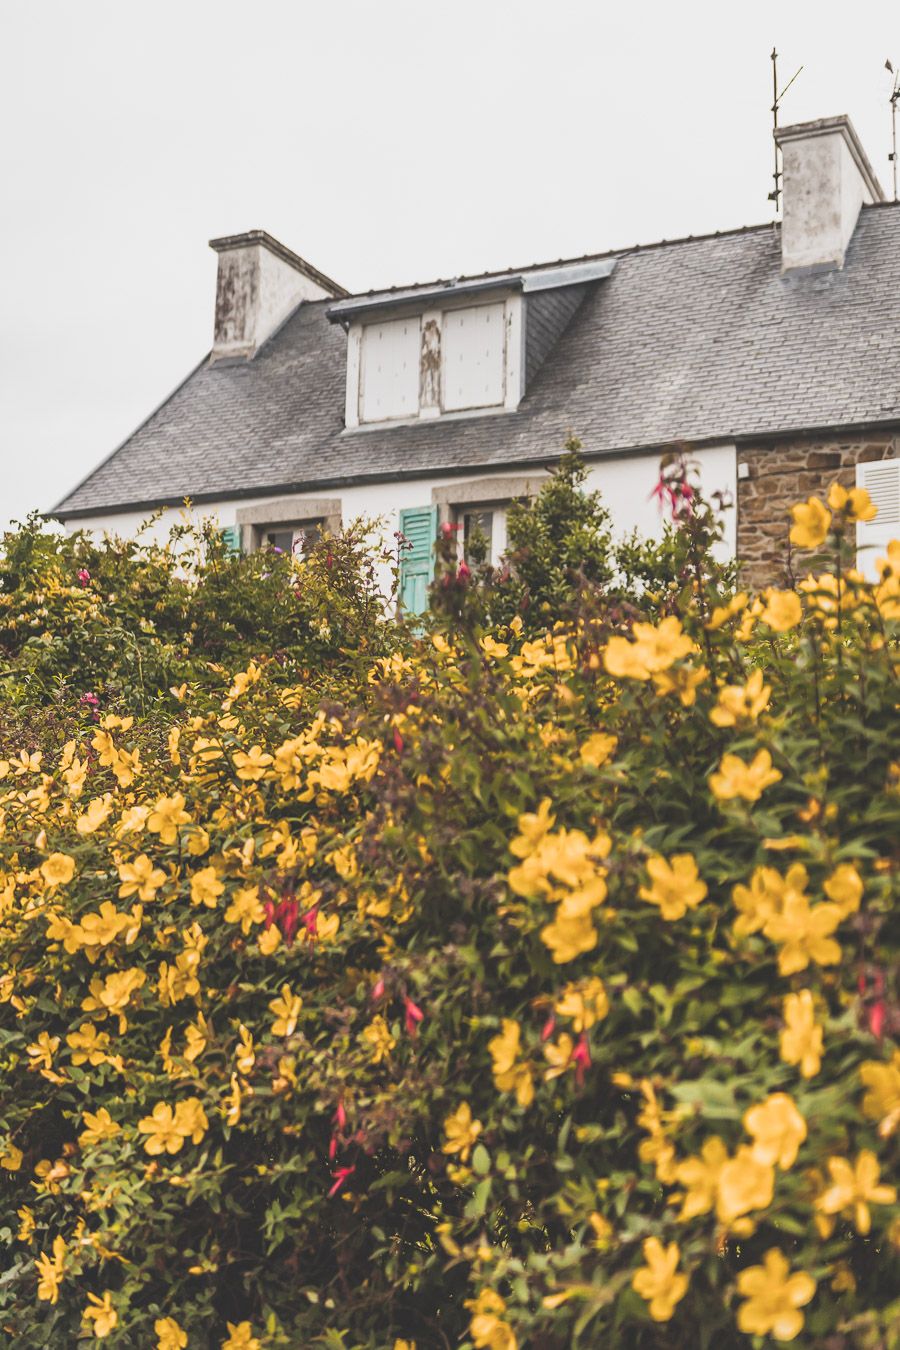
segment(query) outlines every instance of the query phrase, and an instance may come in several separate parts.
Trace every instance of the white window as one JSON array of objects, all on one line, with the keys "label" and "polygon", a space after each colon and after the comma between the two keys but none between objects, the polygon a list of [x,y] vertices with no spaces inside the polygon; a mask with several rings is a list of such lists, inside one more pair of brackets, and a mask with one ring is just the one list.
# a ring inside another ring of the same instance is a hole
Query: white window
[{"label": "white window", "polygon": [[442,405],[445,412],[502,405],[505,395],[505,306],[502,302],[458,309],[444,313],[442,328]]},{"label": "white window", "polygon": [[377,422],[416,417],[419,409],[420,316],[412,317],[368,324],[363,328],[360,364],[359,391],[359,419],[363,422]]},{"label": "white window", "polygon": [[856,485],[867,490],[877,511],[875,520],[857,523],[858,567],[868,579],[874,580],[877,576],[876,565],[878,558],[886,556],[887,544],[900,537],[900,460],[894,459],[857,464]]},{"label": "white window", "polygon": [[443,308],[430,306],[418,315],[352,324],[348,336],[346,425],[351,428],[363,424],[436,418],[446,414],[517,408],[521,395],[523,331],[523,298],[518,294],[484,303]]},{"label": "white window", "polygon": [[289,553],[299,557],[306,551],[313,546],[320,536],[323,524],[322,520],[310,520],[291,524],[281,524],[259,527],[259,547],[269,547],[281,553]]},{"label": "white window", "polygon": [[507,504],[493,503],[458,506],[455,513],[458,530],[458,547],[461,557],[470,564],[477,560],[475,546],[476,540],[484,550],[484,562],[497,566],[507,547],[506,515]]}]

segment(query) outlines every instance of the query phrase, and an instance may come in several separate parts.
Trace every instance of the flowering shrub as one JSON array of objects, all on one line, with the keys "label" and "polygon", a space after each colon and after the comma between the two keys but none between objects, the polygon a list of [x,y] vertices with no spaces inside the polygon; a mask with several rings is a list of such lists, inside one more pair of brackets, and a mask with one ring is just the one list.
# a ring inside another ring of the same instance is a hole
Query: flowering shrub
[{"label": "flowering shrub", "polygon": [[[6,1198],[0,1326],[24,1348],[92,1340],[137,1347],[489,1347],[726,1347],[787,1342],[836,1350],[898,1345],[896,1161],[900,1100],[896,972],[900,774],[897,628],[900,617],[900,544],[870,586],[849,565],[848,540],[868,501],[834,487],[827,502],[797,509],[793,543],[825,554],[794,588],[735,595],[690,547],[684,584],[650,594],[633,624],[587,599],[564,626],[529,637],[518,618],[487,633],[463,604],[444,608],[432,634],[371,656],[364,669],[335,652],[322,706],[313,706],[309,672],[245,638],[241,665],[196,666],[142,718],[136,687],[123,682],[120,702],[39,717],[7,733],[0,763],[0,1161]],[[121,561],[139,614],[141,583]],[[49,612],[49,648],[66,637]]]}]

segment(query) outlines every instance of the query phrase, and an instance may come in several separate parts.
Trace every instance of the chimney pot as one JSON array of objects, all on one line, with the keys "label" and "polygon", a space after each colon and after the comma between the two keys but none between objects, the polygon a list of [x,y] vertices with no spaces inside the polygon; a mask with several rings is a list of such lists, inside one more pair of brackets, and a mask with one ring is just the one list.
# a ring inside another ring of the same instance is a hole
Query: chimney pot
[{"label": "chimney pot", "polygon": [[883,192],[848,116],[839,116],[777,128],[774,134],[782,153],[783,195],[781,238],[783,273],[809,272],[841,268],[862,205],[883,200]]}]

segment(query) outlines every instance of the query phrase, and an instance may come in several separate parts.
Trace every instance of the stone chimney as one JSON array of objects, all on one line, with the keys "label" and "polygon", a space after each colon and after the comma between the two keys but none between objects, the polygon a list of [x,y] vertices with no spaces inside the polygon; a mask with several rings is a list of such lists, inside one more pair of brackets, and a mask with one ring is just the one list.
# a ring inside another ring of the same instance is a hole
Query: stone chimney
[{"label": "stone chimney", "polygon": [[781,150],[783,171],[782,271],[786,273],[840,269],[862,205],[883,200],[883,192],[849,118],[844,115],[777,128],[774,136]]},{"label": "stone chimney", "polygon": [[301,301],[338,298],[348,295],[345,290],[264,231],[254,230],[243,234],[213,239],[209,246],[218,253],[218,267],[213,350],[211,359],[236,358],[249,359]]}]

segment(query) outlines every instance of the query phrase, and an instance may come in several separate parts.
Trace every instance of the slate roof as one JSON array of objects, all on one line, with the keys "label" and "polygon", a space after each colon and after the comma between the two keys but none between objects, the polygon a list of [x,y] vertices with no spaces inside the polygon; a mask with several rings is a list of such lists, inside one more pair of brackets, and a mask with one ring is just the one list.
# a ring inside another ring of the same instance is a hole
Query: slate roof
[{"label": "slate roof", "polygon": [[517,412],[345,431],[343,427],[346,337],[325,315],[332,301],[302,303],[248,363],[210,365],[206,357],[161,407],[59,504],[53,513],[61,518],[164,504],[334,488],[351,482],[511,468],[546,462],[558,454],[569,429],[582,439],[587,456],[652,449],[681,440],[697,443],[763,438],[789,432],[900,424],[900,205],[864,206],[842,271],[782,278],[779,229],[772,225],[620,251],[612,277],[595,283],[533,380]]}]

